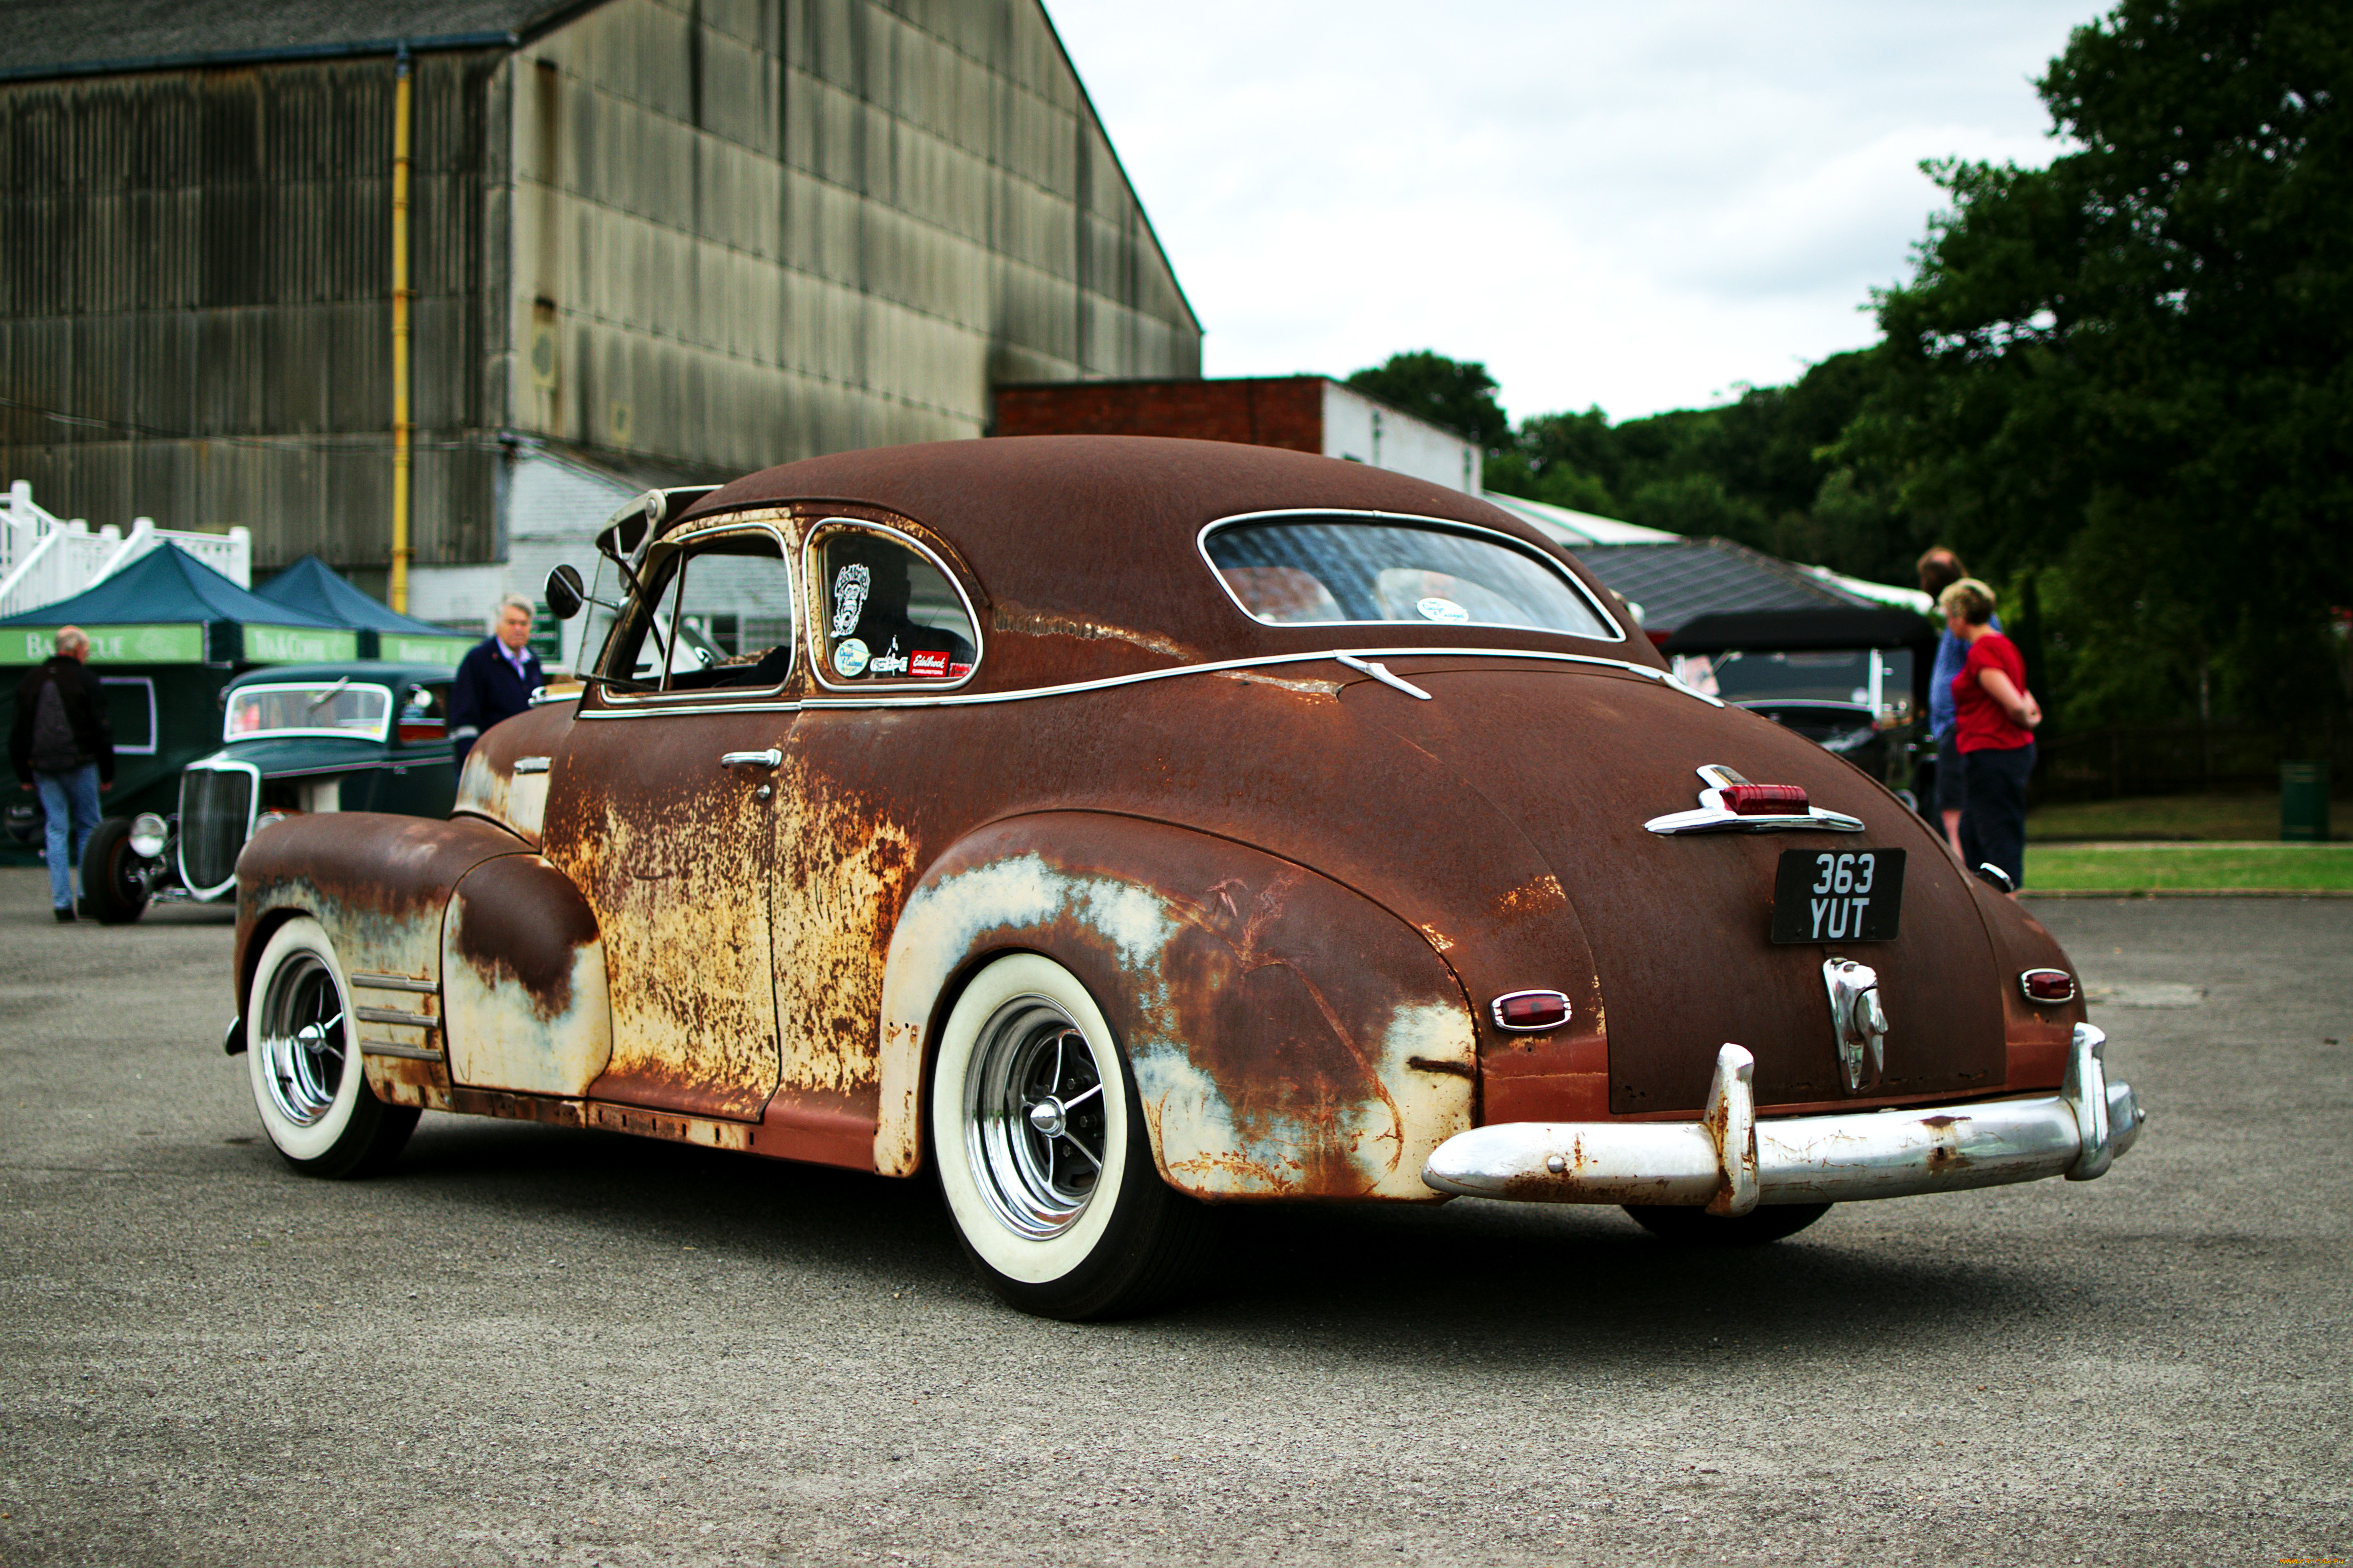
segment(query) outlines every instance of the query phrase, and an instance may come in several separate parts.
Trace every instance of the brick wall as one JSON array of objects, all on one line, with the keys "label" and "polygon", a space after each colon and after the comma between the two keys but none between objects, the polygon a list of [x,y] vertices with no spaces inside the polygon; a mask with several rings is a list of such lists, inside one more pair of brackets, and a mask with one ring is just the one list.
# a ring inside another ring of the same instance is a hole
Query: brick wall
[{"label": "brick wall", "polygon": [[1298,377],[1212,380],[1106,381],[1008,385],[996,389],[992,436],[1071,434],[1138,435],[1216,440],[1323,453],[1323,377]]}]

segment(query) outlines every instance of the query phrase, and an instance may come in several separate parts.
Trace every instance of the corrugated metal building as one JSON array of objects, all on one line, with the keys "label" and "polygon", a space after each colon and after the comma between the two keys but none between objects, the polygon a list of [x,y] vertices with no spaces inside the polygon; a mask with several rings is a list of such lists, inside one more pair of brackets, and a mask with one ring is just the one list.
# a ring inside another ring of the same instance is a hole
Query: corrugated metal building
[{"label": "corrugated metal building", "polygon": [[413,69],[414,611],[435,614],[434,571],[504,560],[514,466],[543,449],[634,478],[719,477],[828,450],[983,433],[995,382],[1198,374],[1200,329],[1038,0],[0,0],[0,479],[27,479],[50,510],[105,521],[148,513],[168,527],[251,525],[259,569],[315,552],[364,576],[386,565],[392,541],[392,209],[396,58]]}]

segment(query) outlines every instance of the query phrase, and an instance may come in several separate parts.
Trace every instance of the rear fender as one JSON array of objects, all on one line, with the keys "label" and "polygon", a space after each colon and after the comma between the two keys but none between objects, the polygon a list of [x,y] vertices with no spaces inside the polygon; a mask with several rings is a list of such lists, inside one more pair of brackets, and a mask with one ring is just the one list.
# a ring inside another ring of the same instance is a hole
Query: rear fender
[{"label": "rear fender", "polygon": [[1177,1189],[1205,1199],[1295,1197],[1432,1200],[1419,1172],[1435,1145],[1472,1124],[1476,1107],[1476,1043],[1467,1002],[1452,973],[1421,933],[1350,889],[1295,865],[1220,838],[1134,818],[1054,812],[1008,820],[973,834],[934,865],[912,894],[891,939],[882,990],[877,1169],[910,1174],[921,1165],[926,1061],[961,978],[1000,952],[1036,951],[1065,965],[1090,989],[1128,1054],[1159,1171]]},{"label": "rear fender", "polygon": [[[237,859],[237,1000],[240,1015],[251,1018],[253,969],[270,929],[299,913],[319,920],[343,964],[354,1009],[420,1018],[417,1024],[356,1015],[349,1030],[362,1049],[371,1089],[388,1103],[447,1106],[449,1078],[442,1058],[441,949],[444,915],[453,889],[469,870],[491,859],[530,853],[516,836],[480,820],[463,817],[442,821],[385,814],[339,813],[292,816],[255,835]],[[431,1056],[375,1054],[374,1046]]]}]

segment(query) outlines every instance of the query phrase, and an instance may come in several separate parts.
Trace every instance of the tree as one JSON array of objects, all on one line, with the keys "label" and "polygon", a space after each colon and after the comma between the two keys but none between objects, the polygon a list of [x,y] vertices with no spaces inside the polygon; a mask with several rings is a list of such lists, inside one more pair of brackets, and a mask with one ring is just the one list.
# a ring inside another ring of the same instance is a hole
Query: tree
[{"label": "tree", "polygon": [[1839,458],[1894,486],[1918,524],[2046,602],[2048,642],[2074,720],[2180,713],[2216,682],[2242,711],[2280,721],[2342,711],[2330,611],[2353,601],[2353,9],[2322,0],[2130,0],[2076,33],[2039,86],[2058,130],[2079,143],[2042,170],[1953,162],[1930,166],[1953,205],[1930,228],[1909,282],[1879,297],[1881,383],[1841,443]]},{"label": "tree", "polygon": [[1393,406],[1462,436],[1488,454],[1501,451],[1510,439],[1510,421],[1493,396],[1499,386],[1481,362],[1460,362],[1427,350],[1395,353],[1380,365],[1359,370],[1347,378],[1346,384]]}]

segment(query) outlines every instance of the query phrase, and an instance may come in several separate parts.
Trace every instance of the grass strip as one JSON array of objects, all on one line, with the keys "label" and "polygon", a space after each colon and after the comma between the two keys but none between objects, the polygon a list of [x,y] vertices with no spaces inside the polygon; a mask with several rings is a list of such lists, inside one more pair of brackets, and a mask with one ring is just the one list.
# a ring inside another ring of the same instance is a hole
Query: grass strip
[{"label": "grass strip", "polygon": [[2025,858],[2029,890],[2074,889],[2109,891],[2229,889],[2353,890],[2353,853],[2330,846],[2197,847],[2113,845],[2096,847],[2029,847]]}]

